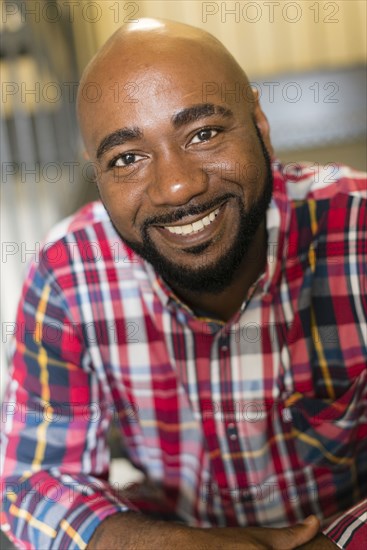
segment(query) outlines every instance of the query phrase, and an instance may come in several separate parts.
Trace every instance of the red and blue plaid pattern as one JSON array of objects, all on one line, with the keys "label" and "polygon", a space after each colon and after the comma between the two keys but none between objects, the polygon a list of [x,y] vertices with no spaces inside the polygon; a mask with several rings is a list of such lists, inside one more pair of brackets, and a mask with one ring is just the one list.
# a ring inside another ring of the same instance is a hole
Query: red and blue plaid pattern
[{"label": "red and blue plaid pattern", "polygon": [[[2,528],[21,549],[85,548],[96,527],[106,516],[132,508],[174,515],[191,526],[284,526],[316,513],[329,537],[342,548],[359,549],[366,536],[367,490],[367,189],[365,176],[340,165],[331,173],[307,164],[291,167],[274,162],[274,197],[267,215],[268,259],[266,270],[250,291],[239,312],[227,323],[193,315],[189,308],[180,303],[149,266],[122,244],[100,202],[89,204],[55,230],[28,275],[18,310],[11,377],[3,405]],[[111,418],[118,422],[131,460],[161,492],[161,504],[150,504],[147,498],[133,504],[119,494],[125,482],[114,488],[108,483],[109,457],[106,437]]]}]

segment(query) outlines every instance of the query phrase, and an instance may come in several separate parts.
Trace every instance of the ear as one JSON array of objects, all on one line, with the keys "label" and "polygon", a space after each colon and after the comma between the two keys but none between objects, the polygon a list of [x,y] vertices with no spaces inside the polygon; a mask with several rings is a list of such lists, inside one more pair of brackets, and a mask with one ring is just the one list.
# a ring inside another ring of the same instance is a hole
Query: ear
[{"label": "ear", "polygon": [[253,95],[254,99],[253,113],[256,124],[261,134],[265,144],[271,158],[272,160],[274,157],[274,151],[273,147],[271,143],[270,134],[270,128],[268,120],[265,115],[260,106],[259,97],[259,93],[256,88],[252,88]]}]

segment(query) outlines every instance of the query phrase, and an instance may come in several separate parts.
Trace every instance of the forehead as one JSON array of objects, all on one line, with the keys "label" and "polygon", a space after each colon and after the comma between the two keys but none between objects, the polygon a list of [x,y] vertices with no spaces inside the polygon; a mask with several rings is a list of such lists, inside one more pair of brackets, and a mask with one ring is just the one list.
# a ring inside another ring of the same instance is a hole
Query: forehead
[{"label": "forehead", "polygon": [[[175,113],[193,104],[210,103],[238,108],[240,103],[243,110],[247,92],[245,80],[211,50],[206,51],[192,44],[182,53],[179,48],[174,51],[154,52],[141,57],[133,53],[129,56],[126,51],[123,55],[113,54],[102,58],[84,83],[81,93],[81,120],[83,133],[86,140],[93,146],[109,132],[119,127],[156,127],[165,122],[169,122]],[[94,93],[91,98],[87,96]]]}]

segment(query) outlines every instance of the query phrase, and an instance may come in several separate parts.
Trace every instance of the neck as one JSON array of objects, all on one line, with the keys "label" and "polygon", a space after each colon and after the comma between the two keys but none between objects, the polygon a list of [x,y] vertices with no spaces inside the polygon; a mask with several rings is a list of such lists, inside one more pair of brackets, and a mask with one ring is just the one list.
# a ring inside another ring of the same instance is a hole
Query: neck
[{"label": "neck", "polygon": [[249,289],[259,276],[264,269],[266,264],[267,246],[267,235],[264,221],[259,227],[257,232],[241,264],[237,270],[230,285],[221,292],[216,294],[201,292],[199,293],[177,288],[173,285],[171,286],[179,298],[189,306],[193,311],[198,310],[204,311],[216,318],[226,322],[238,311],[246,297]]}]

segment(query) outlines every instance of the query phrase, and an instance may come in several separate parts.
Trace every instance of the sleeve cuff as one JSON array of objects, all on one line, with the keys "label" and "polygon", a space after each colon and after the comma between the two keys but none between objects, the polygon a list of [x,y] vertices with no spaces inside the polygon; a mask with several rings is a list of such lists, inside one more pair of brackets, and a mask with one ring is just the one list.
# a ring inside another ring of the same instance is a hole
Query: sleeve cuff
[{"label": "sleeve cuff", "polygon": [[52,543],[51,550],[59,550],[63,549],[74,550],[78,550],[85,549],[89,541],[100,523],[108,517],[117,513],[120,513],[135,509],[136,507],[121,503],[117,503],[113,504],[111,501],[106,499],[106,494],[102,495],[94,495],[92,499],[86,505],[83,501],[79,504],[76,502],[69,514],[60,521],[55,537]]},{"label": "sleeve cuff", "polygon": [[340,548],[343,550],[359,550],[364,547],[365,547],[367,539],[367,500],[365,500],[348,510],[331,523],[328,527],[324,528],[322,532]]}]

